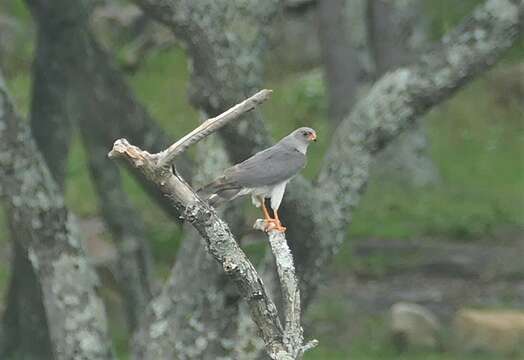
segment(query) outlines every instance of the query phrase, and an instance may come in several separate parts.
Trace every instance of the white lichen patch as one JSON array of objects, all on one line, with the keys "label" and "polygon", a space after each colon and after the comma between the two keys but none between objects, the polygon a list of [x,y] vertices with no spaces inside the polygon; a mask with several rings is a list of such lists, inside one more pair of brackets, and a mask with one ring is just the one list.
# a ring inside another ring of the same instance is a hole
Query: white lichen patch
[{"label": "white lichen patch", "polygon": [[79,332],[80,343],[80,347],[86,357],[91,354],[97,354],[103,352],[103,348],[101,339],[97,335],[92,332],[86,331],[84,330]]},{"label": "white lichen patch", "polygon": [[497,17],[501,20],[505,22],[515,23],[518,21],[519,13],[517,6],[509,0],[489,0],[484,8],[491,14]]},{"label": "white lichen patch", "polygon": [[167,320],[160,320],[162,321],[157,321],[150,326],[150,337],[151,339],[155,339],[161,336],[168,330],[168,325],[169,327]]},{"label": "white lichen patch", "polygon": [[152,301],[151,306],[153,312],[156,318],[163,318],[167,312],[171,307],[169,299],[165,296],[159,296]]},{"label": "white lichen patch", "polygon": [[[94,280],[96,276],[84,257],[70,255],[63,253],[58,259],[53,262],[53,283],[52,292],[62,299],[61,304],[63,306],[70,305],[73,300],[69,299],[67,303],[64,301],[66,297],[73,296],[82,296],[87,294],[87,289],[92,289],[94,285]],[[73,301],[79,303],[81,299],[78,299]]]},{"label": "white lichen patch", "polygon": [[33,247],[29,247],[28,252],[28,257],[34,269],[37,270],[39,269],[39,265],[38,256],[37,256]]},{"label": "white lichen patch", "polygon": [[42,222],[39,217],[33,217],[31,220],[31,225],[34,230],[38,230],[42,228],[43,225]]}]

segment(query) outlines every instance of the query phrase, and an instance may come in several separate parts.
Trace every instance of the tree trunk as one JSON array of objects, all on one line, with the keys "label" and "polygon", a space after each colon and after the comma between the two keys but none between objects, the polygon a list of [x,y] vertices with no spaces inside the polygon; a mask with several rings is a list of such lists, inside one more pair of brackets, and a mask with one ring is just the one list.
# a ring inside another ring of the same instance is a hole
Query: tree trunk
[{"label": "tree trunk", "polygon": [[[370,0],[370,7],[368,16],[369,26],[369,50],[374,60],[375,75],[377,79],[387,72],[406,65],[413,61],[422,50],[428,47],[427,29],[429,25],[427,19],[423,14],[423,4],[417,0],[390,2],[382,0]],[[435,184],[439,180],[438,170],[428,153],[429,147],[429,140],[425,123],[422,119],[416,122],[397,139],[392,142],[374,161],[372,172],[375,179],[387,179],[414,186],[419,187]]]},{"label": "tree trunk", "polygon": [[328,0],[318,2],[319,35],[322,51],[329,105],[329,118],[331,122],[331,128],[334,129],[343,118],[350,110],[357,98],[360,85],[363,79],[363,70],[358,61],[356,49],[352,44],[350,39],[349,22],[347,18],[349,15],[346,9],[346,0]]},{"label": "tree trunk", "polygon": [[[333,130],[350,111],[357,98],[363,96],[373,78],[379,78],[386,72],[407,64],[413,60],[427,40],[425,34],[426,26],[420,1],[406,1],[390,2],[382,0],[334,0],[318,2],[319,22],[319,38],[322,46],[327,92],[329,103],[329,115]],[[398,139],[393,142],[376,160],[372,171],[376,179],[392,179],[415,186],[423,186],[435,183],[438,179],[438,171],[427,153],[428,149],[428,138],[425,127],[417,122]]]},{"label": "tree trunk", "polygon": [[[0,167],[0,181],[1,191],[6,200],[13,240],[27,252],[29,261],[40,288],[44,305],[52,352],[54,359],[113,359],[106,326],[104,306],[95,292],[96,276],[84,253],[77,235],[72,218],[64,206],[64,202],[57,185],[53,180],[31,136],[28,126],[17,116],[11,103],[3,79],[0,75]],[[28,338],[33,334],[20,334]]]},{"label": "tree trunk", "polygon": [[[72,136],[72,125],[70,119],[63,116],[68,106],[64,96],[63,88],[67,81],[65,74],[60,67],[60,63],[47,61],[52,53],[53,42],[46,41],[46,34],[39,30],[36,47],[36,55],[32,70],[33,80],[30,125],[34,139],[55,181],[58,185],[61,193],[63,193],[70,144]],[[43,301],[41,287],[24,247],[19,245],[22,239],[12,238],[12,244],[13,260],[11,266],[11,276],[4,321],[4,325],[7,329],[7,352],[24,358],[52,359],[50,338]],[[11,237],[15,237],[18,233],[14,227],[14,219],[9,217]],[[70,44],[64,44],[67,48]]]},{"label": "tree trunk", "polygon": [[7,295],[7,303],[3,317],[3,332],[0,357],[8,359],[12,358],[16,359],[39,360],[54,360],[49,332],[40,283],[27,256],[27,251],[20,245],[20,241],[14,238],[18,232],[13,227],[15,221],[9,217],[10,231],[12,239],[11,275]]}]

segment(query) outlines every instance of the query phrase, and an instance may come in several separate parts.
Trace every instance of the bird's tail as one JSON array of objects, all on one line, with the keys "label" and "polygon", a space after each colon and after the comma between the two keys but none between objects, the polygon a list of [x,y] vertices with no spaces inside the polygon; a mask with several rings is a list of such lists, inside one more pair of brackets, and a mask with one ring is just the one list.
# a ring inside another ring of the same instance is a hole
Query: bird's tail
[{"label": "bird's tail", "polygon": [[197,195],[203,200],[207,202],[212,206],[215,206],[217,201],[218,201],[218,197],[216,193],[218,189],[217,190],[217,185],[215,181],[212,182],[198,189],[197,190]]},{"label": "bird's tail", "polygon": [[210,205],[214,207],[218,207],[224,203],[231,200],[237,196],[240,190],[239,188],[232,188],[226,185],[218,179],[198,189],[197,190],[197,194],[201,199],[206,201]]}]

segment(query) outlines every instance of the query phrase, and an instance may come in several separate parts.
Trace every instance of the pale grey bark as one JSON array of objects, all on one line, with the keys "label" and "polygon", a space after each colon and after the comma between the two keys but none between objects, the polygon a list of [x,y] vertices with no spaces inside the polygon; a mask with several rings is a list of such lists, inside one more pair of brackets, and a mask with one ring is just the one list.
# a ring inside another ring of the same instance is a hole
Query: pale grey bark
[{"label": "pale grey bark", "polygon": [[75,230],[71,217],[63,203],[63,199],[32,139],[28,126],[16,114],[7,92],[4,80],[0,76],[0,189],[6,201],[7,212],[12,219],[11,228],[18,233],[13,237],[29,253],[28,257],[39,283],[45,308],[54,358],[59,359],[109,359],[113,358],[107,332],[103,305],[95,292],[96,275],[86,258]]},{"label": "pale grey bark", "polygon": [[[370,0],[368,7],[368,50],[373,61],[374,77],[378,78],[387,72],[409,64],[425,49],[429,48],[427,31],[429,22],[423,11],[423,4],[417,0],[408,0],[391,2],[382,0]],[[387,179],[418,187],[431,185],[438,182],[439,176],[436,166],[428,154],[429,142],[426,125],[421,118],[389,145],[374,161],[372,172],[374,178],[378,180]]]},{"label": "pale grey bark", "polygon": [[[286,307],[286,326],[281,325],[277,309],[267,292],[261,279],[253,266],[236,242],[227,224],[218,217],[214,209],[199,199],[195,193],[177,173],[172,171],[170,165],[177,150],[176,144],[165,151],[157,154],[151,154],[131,145],[124,138],[116,141],[109,155],[112,158],[121,157],[127,160],[137,168],[169,198],[175,208],[182,212],[185,220],[192,224],[205,241],[209,252],[219,263],[225,272],[236,284],[240,294],[246,301],[249,307],[251,316],[258,328],[266,347],[266,351],[272,359],[301,359],[303,352],[313,347],[315,343],[303,344],[300,320],[296,313],[296,304],[300,304],[299,299],[298,287],[290,254],[274,253],[277,262],[282,261],[280,274],[285,274],[280,278],[282,291],[291,298]],[[245,111],[250,110],[249,106],[236,105],[244,111],[229,110],[220,116],[203,123],[201,130],[191,135],[196,140],[187,143],[194,143],[211,132],[207,129],[217,129],[237,117]],[[276,236],[282,242],[286,242],[283,234],[270,231],[270,236]],[[280,251],[284,247],[274,247],[274,251]],[[157,332],[168,330],[164,327]],[[243,103],[250,103],[249,99]]]}]

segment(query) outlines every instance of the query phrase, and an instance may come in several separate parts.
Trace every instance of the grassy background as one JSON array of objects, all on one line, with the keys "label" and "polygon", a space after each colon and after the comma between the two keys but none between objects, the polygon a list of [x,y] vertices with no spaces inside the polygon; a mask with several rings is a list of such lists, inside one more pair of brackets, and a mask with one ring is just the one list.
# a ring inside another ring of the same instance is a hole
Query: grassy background
[{"label": "grassy background", "polygon": [[[336,262],[343,269],[351,271],[350,243],[372,237],[403,239],[437,237],[452,241],[513,241],[524,227],[524,107],[522,99],[499,101],[490,76],[482,76],[429,114],[427,120],[431,146],[430,152],[441,174],[441,181],[437,186],[421,189],[412,189],[396,183],[373,178],[355,214],[347,241]],[[297,126],[308,125],[317,128],[321,141],[311,152],[306,176],[314,178],[329,143],[322,135],[328,133],[326,126],[326,101],[321,69],[314,69],[306,72],[291,72],[286,76],[268,80],[267,86],[275,90],[274,97],[261,107],[274,137],[281,137]],[[197,121],[197,113],[189,106],[186,95],[188,76],[186,56],[181,49],[171,49],[151,55],[137,73],[127,77],[138,96],[174,139],[193,128]],[[449,359],[467,359],[461,355],[416,353],[398,356],[387,342],[383,319],[372,319],[352,341],[350,347],[343,341],[333,341],[332,333],[336,330],[340,338],[345,325],[338,319],[342,304],[325,303],[316,305],[311,314],[312,320],[333,322],[334,327],[321,332],[319,349],[308,355],[307,359]],[[159,274],[165,274],[176,255],[180,231],[148,198],[131,178],[125,177],[125,185],[137,207],[142,210],[157,261]],[[70,154],[66,198],[68,205],[80,216],[97,216],[99,212],[95,194],[90,181],[82,145],[77,139]],[[21,114],[27,115],[29,105],[30,66],[33,43],[29,31],[17,46],[16,57],[9,62],[8,83]],[[479,1],[427,0],[426,4],[434,40],[451,28]],[[524,44],[520,43],[497,68],[509,66],[524,58]],[[29,25],[30,19],[20,0],[8,2],[8,10]],[[6,261],[0,264],[0,290],[4,291],[8,275]],[[8,236],[4,217],[0,215],[0,241],[6,248]]]}]

